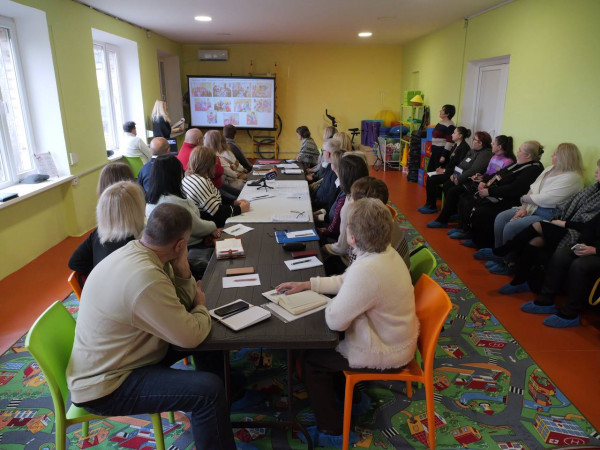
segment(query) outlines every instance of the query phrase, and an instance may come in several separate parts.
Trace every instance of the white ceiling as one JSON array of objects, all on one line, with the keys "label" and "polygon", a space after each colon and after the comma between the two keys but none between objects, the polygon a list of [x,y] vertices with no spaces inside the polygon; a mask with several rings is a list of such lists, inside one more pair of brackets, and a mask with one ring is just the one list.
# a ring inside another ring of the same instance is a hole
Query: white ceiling
[{"label": "white ceiling", "polygon": [[[499,0],[262,0],[73,0],[83,3],[181,43],[196,44],[258,43],[383,44],[402,44],[442,28],[453,22],[507,1]],[[195,15],[210,15],[213,22],[203,23],[194,20]],[[359,31],[372,31],[374,36],[367,39],[356,37]]]}]

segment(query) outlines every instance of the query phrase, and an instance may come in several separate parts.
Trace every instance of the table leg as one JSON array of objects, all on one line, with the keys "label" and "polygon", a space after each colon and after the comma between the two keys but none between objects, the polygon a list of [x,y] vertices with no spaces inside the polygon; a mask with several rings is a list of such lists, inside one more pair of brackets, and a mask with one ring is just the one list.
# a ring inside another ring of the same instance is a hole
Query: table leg
[{"label": "table leg", "polygon": [[307,441],[308,449],[313,450],[313,445],[312,440],[309,434],[306,429],[301,422],[297,421],[295,415],[293,407],[293,375],[295,364],[294,366],[293,350],[289,349],[286,350],[287,356],[287,373],[288,395],[288,410],[289,420],[298,427],[299,431],[305,436]]}]

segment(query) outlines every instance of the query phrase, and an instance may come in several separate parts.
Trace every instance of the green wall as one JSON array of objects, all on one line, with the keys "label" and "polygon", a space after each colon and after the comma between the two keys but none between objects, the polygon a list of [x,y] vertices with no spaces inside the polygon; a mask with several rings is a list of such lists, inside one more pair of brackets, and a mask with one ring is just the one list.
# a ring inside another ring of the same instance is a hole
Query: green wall
[{"label": "green wall", "polygon": [[468,61],[510,55],[509,75],[502,133],[513,136],[517,143],[530,139],[537,139],[547,147],[543,160],[548,165],[553,148],[561,142],[573,142],[578,145],[584,156],[587,182],[591,181],[596,161],[600,155],[595,131],[597,127],[595,115],[600,99],[598,79],[600,75],[600,34],[597,27],[600,22],[600,0],[517,0],[506,5],[471,19],[466,29],[462,20],[442,30],[408,44],[403,49],[403,90],[411,88],[411,73],[419,71],[418,88],[425,91],[427,104],[431,105],[433,121],[440,106],[446,103],[460,104],[464,71]]},{"label": "green wall", "polygon": [[[277,62],[277,110],[282,119],[283,127],[280,144],[281,156],[295,157],[299,149],[299,143],[295,131],[300,124],[308,126],[317,144],[321,146],[324,127],[331,124],[325,116],[325,109],[338,120],[338,129],[345,131],[349,128],[360,128],[362,119],[372,119],[381,109],[388,109],[399,115],[401,96],[401,46],[351,45],[284,45],[251,44],[247,45],[207,46],[183,45],[182,85],[187,86],[187,75],[248,75],[252,59],[254,73],[263,74],[274,71]],[[225,62],[203,62],[197,60],[197,50],[223,48],[229,50],[229,60]],[[246,153],[250,152],[250,142],[245,132],[240,132],[237,137]]]},{"label": "green wall", "polygon": [[[77,175],[91,170],[89,174],[80,177],[78,186],[64,185],[0,210],[0,279],[15,271],[68,236],[82,234],[93,227],[96,201],[95,189],[100,169],[94,169],[106,162],[106,156],[92,46],[92,27],[136,42],[138,46],[143,101],[145,116],[149,118],[154,102],[159,96],[157,50],[162,49],[181,56],[181,46],[153,33],[149,39],[145,31],[112,18],[69,0],[22,0],[18,3],[44,11],[47,19],[58,87],[67,151],[77,153],[80,162],[71,167],[71,174]],[[56,264],[66,264],[65,260]]]}]

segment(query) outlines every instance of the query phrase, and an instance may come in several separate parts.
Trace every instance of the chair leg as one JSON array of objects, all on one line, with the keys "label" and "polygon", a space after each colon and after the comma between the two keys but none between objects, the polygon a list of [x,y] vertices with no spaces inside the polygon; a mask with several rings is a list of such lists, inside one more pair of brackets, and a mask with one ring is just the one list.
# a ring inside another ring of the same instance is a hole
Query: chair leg
[{"label": "chair leg", "polygon": [[164,435],[163,437],[162,422],[161,417],[159,413],[154,413],[156,414],[151,414],[151,417],[154,431],[156,448],[158,450],[165,450]]},{"label": "chair leg", "polygon": [[408,398],[412,398],[412,382],[408,381],[406,383],[406,393]]},{"label": "chair leg", "polygon": [[350,377],[346,376],[346,382],[344,402],[343,429],[343,442],[342,449],[349,449],[349,439],[351,423],[351,418],[353,399],[353,392],[355,384],[354,380]]},{"label": "chair leg", "polygon": [[89,437],[89,422],[87,421],[82,423],[82,436],[86,438]]},{"label": "chair leg", "polygon": [[173,413],[173,411],[169,411],[168,415],[169,419],[169,421],[171,424],[175,423],[174,411]]},{"label": "chair leg", "polygon": [[435,406],[433,394],[434,394],[434,388],[432,382],[429,381],[425,383],[426,404],[428,421],[429,439],[429,449],[435,449],[436,442],[435,431],[436,433],[435,422]]},{"label": "chair leg", "polygon": [[59,415],[55,415],[55,438],[56,450],[66,450],[66,417],[59,417]]}]

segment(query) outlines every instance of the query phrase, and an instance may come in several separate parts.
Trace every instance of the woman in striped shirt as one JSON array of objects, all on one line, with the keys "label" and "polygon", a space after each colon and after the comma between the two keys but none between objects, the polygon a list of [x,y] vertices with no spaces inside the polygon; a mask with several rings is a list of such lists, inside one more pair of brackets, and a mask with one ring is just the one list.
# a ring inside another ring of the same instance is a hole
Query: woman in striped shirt
[{"label": "woman in striped shirt", "polygon": [[223,227],[227,218],[249,211],[250,205],[248,201],[242,199],[236,200],[230,205],[223,205],[219,191],[214,185],[211,180],[214,174],[217,155],[211,148],[203,146],[199,146],[194,148],[190,156],[186,175],[183,180],[183,190],[188,198],[192,200],[200,210],[200,213],[203,218],[214,221],[219,228]]}]

